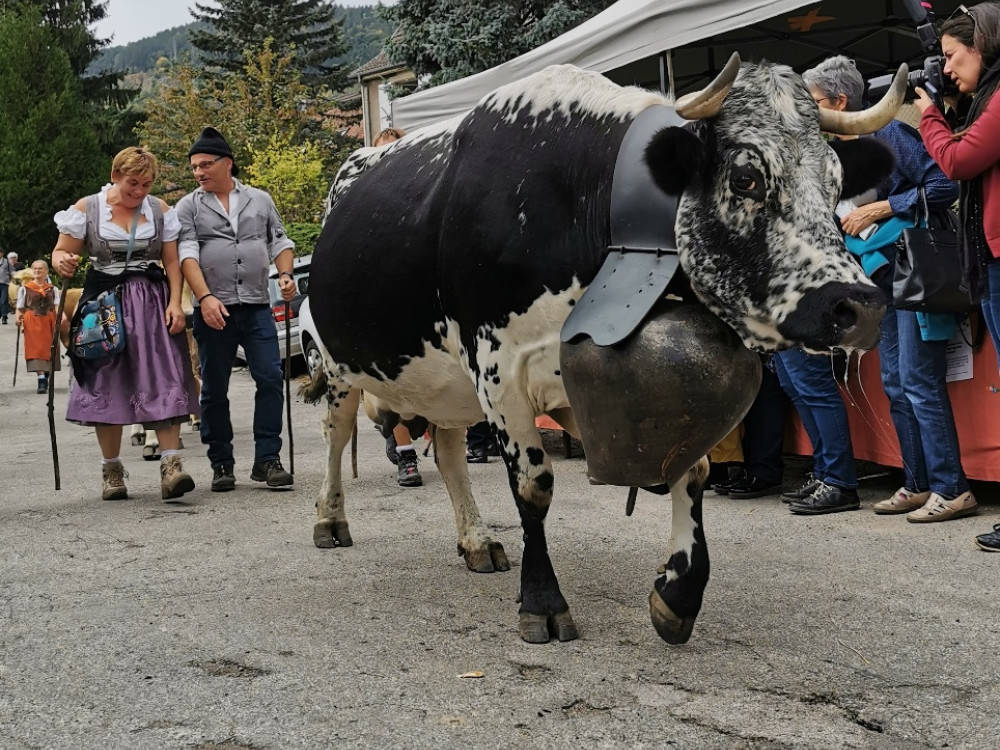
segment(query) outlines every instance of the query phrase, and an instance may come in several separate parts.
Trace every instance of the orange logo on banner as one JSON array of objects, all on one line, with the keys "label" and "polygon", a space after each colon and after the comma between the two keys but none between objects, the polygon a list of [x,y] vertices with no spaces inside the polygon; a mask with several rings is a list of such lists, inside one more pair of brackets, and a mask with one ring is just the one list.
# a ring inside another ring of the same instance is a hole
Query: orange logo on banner
[{"label": "orange logo on banner", "polygon": [[788,24],[793,31],[804,32],[810,31],[814,25],[825,22],[836,20],[835,17],[819,15],[820,9],[817,7],[804,16],[796,16],[788,18]]}]

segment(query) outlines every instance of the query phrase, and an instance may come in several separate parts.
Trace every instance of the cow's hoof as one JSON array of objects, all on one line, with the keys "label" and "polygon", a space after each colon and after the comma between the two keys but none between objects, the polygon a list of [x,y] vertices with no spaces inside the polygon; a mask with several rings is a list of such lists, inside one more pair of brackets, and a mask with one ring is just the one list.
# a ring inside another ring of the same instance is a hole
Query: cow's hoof
[{"label": "cow's hoof", "polygon": [[654,589],[650,592],[649,599],[650,616],[654,627],[659,636],[666,642],[676,645],[685,643],[689,640],[692,633],[696,618],[695,616],[680,618],[663,601],[658,592]]},{"label": "cow's hoof", "polygon": [[459,545],[458,551],[464,558],[468,569],[473,572],[482,573],[502,572],[509,571],[511,567],[502,544],[498,542],[491,541],[483,548],[468,550]]},{"label": "cow's hoof", "polygon": [[314,527],[313,539],[316,547],[321,548],[348,547],[354,545],[350,534],[348,523],[344,521],[321,520],[317,522]]},{"label": "cow's hoof", "polygon": [[519,635],[526,643],[547,643],[552,636],[561,642],[573,640],[578,637],[578,632],[570,612],[568,610],[562,613],[546,616],[523,612],[519,614]]}]

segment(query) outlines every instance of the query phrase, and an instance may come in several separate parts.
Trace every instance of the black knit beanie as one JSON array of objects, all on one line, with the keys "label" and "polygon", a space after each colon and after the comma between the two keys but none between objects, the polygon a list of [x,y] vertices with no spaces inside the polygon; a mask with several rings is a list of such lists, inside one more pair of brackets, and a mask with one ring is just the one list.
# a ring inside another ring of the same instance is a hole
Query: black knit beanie
[{"label": "black knit beanie", "polygon": [[239,169],[235,162],[235,158],[229,145],[219,131],[212,127],[206,127],[192,146],[188,154],[188,158],[195,154],[210,154],[218,156],[228,157],[233,160],[232,174],[235,178],[239,173]]}]

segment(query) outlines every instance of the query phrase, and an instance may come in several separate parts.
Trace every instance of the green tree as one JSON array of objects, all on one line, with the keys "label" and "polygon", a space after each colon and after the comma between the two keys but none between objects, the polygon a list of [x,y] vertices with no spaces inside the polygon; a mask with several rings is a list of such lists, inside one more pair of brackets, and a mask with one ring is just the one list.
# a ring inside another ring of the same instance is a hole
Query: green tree
[{"label": "green tree", "polygon": [[[223,133],[234,152],[236,161],[247,174],[267,175],[266,179],[276,179],[288,160],[278,155],[300,150],[304,192],[295,192],[290,204],[297,220],[312,222],[325,195],[326,185],[344,158],[361,144],[358,140],[343,137],[324,114],[328,102],[311,96],[301,81],[292,54],[277,55],[267,43],[257,55],[248,53],[242,74],[229,73],[219,76],[206,76],[203,69],[189,64],[166,65],[146,104],[146,118],[136,131],[139,140],[153,150],[161,161],[163,186],[168,199],[173,201],[196,186],[189,172],[187,150],[204,125],[213,125]],[[313,175],[316,162],[320,165],[320,176]],[[280,207],[283,197],[274,192],[274,196]],[[254,169],[258,159],[263,160],[256,174]]]},{"label": "green tree", "polygon": [[80,91],[84,106],[104,152],[109,158],[130,143],[131,132],[136,123],[135,111],[129,106],[139,91],[124,85],[124,73],[110,68],[91,70],[90,65],[107,45],[108,40],[99,38],[89,28],[107,16],[107,0],[3,0],[1,7],[12,10],[37,10],[44,26],[50,30],[56,45],[66,53],[74,75],[80,80]]},{"label": "green tree", "polygon": [[267,191],[272,195],[283,221],[291,223],[318,223],[321,217],[326,186],[323,176],[324,166],[318,146],[308,140],[300,145],[295,145],[287,135],[280,133],[271,136],[264,147],[248,145],[252,161],[246,170],[246,179],[252,184]]},{"label": "green tree", "polygon": [[554,38],[613,4],[614,0],[401,0],[397,5],[379,7],[379,13],[396,25],[397,33],[387,42],[386,51],[390,59],[406,64],[420,76],[431,76],[425,87],[436,85],[477,73],[505,62]]},{"label": "green tree", "polygon": [[28,261],[51,252],[57,233],[51,216],[82,196],[95,190],[106,177],[109,164],[103,155],[82,103],[79,83],[67,54],[58,47],[51,29],[42,25],[38,8],[19,8],[13,11],[0,9],[0,135],[0,242],[5,248],[15,249]]},{"label": "green tree", "polygon": [[296,67],[302,75],[302,82],[315,91],[324,86],[337,91],[347,84],[345,66],[332,64],[332,60],[345,52],[342,22],[335,17],[336,7],[323,0],[217,0],[217,7],[195,2],[192,17],[211,25],[209,30],[192,29],[191,42],[199,50],[208,64],[229,72],[238,72],[243,68],[245,55],[259,52],[268,38],[272,39],[273,49],[281,55],[294,53]]}]

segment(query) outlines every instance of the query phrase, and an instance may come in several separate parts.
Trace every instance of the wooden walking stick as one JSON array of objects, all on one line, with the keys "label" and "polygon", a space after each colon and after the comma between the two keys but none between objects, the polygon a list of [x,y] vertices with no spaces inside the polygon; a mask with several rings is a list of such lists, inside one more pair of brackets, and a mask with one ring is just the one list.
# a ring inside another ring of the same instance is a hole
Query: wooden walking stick
[{"label": "wooden walking stick", "polygon": [[289,473],[294,475],[294,459],[293,436],[291,408],[291,335],[290,331],[291,311],[290,301],[284,301],[285,323],[285,394],[289,451]]},{"label": "wooden walking stick", "polygon": [[52,450],[55,482],[55,490],[60,490],[60,474],[54,412],[54,377],[58,356],[59,336],[60,324],[63,317],[65,308],[69,277],[63,277],[60,289],[60,297],[50,350],[50,368],[48,380],[48,419]]},{"label": "wooden walking stick", "polygon": [[21,326],[17,326],[16,342],[15,353],[15,366],[14,370],[13,377],[12,387],[16,386],[16,381],[18,369],[19,359],[19,345],[21,334]]}]

